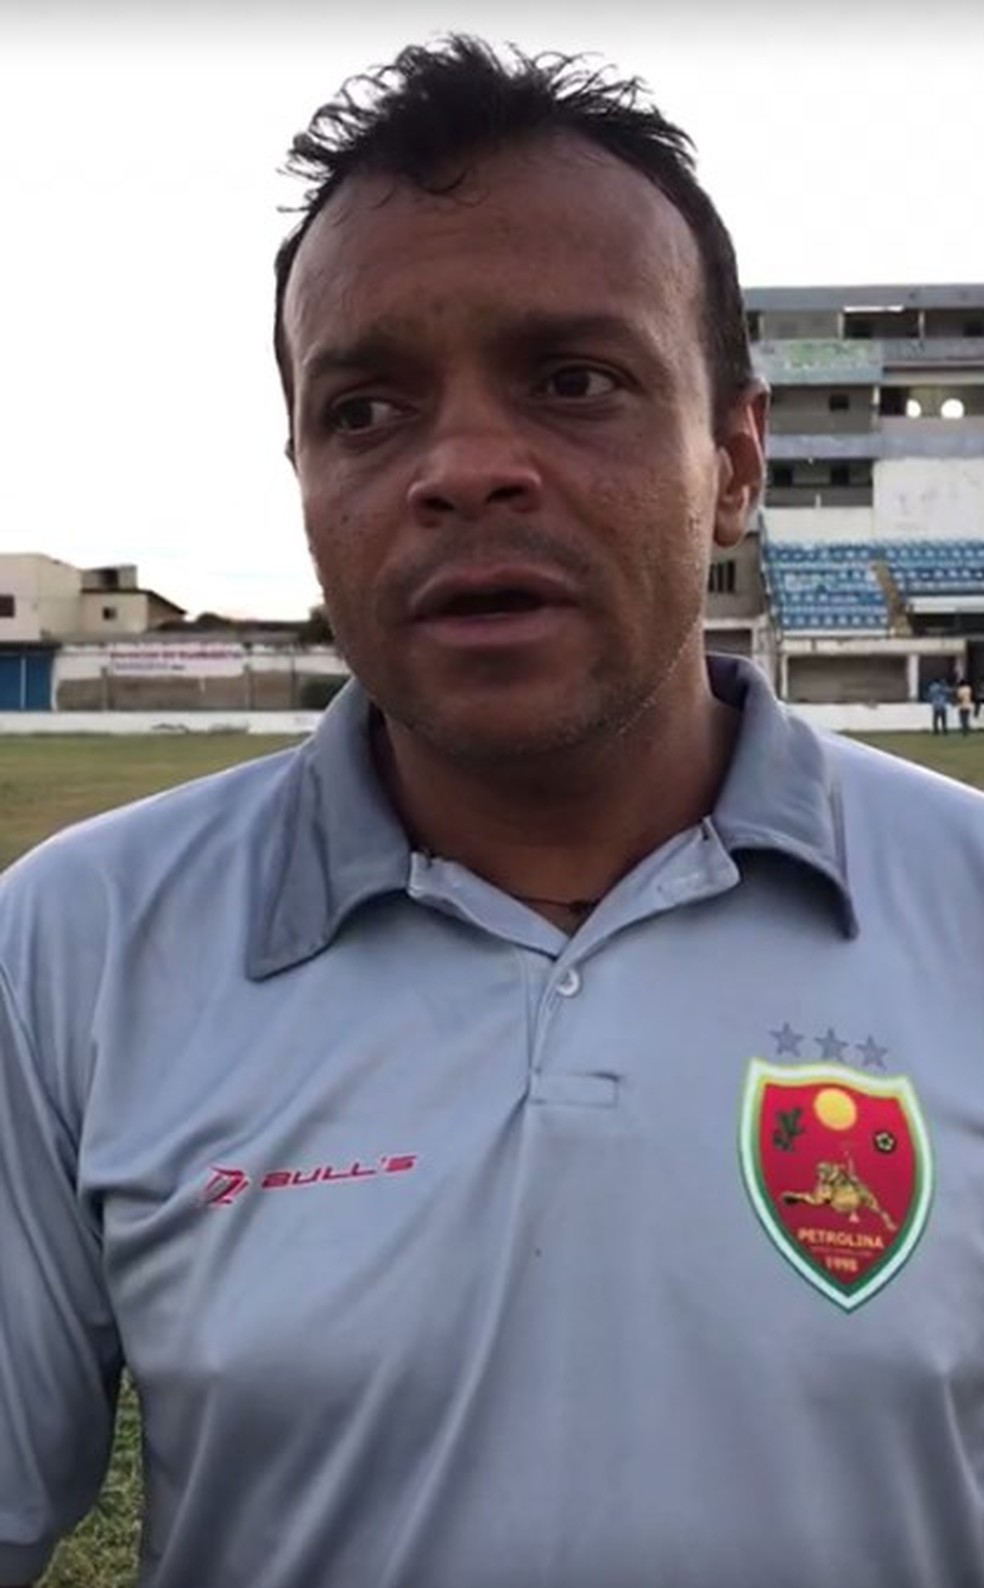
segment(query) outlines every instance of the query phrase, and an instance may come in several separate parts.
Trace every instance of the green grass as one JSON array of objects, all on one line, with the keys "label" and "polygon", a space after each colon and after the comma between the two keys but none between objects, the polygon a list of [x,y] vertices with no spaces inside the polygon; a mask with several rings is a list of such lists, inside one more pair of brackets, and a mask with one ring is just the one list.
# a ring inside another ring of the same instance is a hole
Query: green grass
[{"label": "green grass", "polygon": [[103,737],[89,736],[0,737],[0,869],[43,838],[76,821],[146,795],[275,750],[294,741],[237,733]]},{"label": "green grass", "polygon": [[97,1503],[81,1526],[59,1546],[48,1572],[40,1580],[40,1588],[132,1588],[136,1578],[142,1507],[142,1488],[140,1474],[140,1428],[136,1398],[131,1386],[125,1384],[119,1405],[111,1466]]},{"label": "green grass", "polygon": [[978,726],[965,738],[952,730],[946,735],[934,736],[930,733],[888,734],[867,737],[866,742],[900,757],[915,762],[984,791],[984,728]]},{"label": "green grass", "polygon": [[[135,798],[273,750],[286,741],[235,735],[189,735],[180,737],[70,738],[0,739],[0,866],[66,824]],[[135,1580],[141,1509],[139,1416],[133,1391],[126,1386],[121,1402],[112,1465],[98,1503],[83,1525],[62,1544],[42,1582],[43,1588],[131,1588]],[[889,752],[914,760],[984,790],[984,730],[965,739],[918,734],[873,737],[868,741]]]}]

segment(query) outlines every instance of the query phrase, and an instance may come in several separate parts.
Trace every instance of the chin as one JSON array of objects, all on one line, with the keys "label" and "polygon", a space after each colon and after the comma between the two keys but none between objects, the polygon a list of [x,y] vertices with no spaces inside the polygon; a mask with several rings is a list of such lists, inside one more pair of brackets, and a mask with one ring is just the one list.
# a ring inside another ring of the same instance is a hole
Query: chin
[{"label": "chin", "polygon": [[574,711],[563,711],[558,703],[554,710],[530,710],[530,703],[518,702],[509,710],[487,705],[475,710],[393,713],[409,731],[435,751],[451,760],[484,767],[525,764],[579,751],[613,736],[610,718],[587,713],[582,701]]}]

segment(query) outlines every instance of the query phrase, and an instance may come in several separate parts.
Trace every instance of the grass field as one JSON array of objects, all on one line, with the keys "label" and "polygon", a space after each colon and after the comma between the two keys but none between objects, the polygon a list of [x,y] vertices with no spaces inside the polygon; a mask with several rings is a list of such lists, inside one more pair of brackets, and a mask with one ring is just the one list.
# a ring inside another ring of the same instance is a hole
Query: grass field
[{"label": "grass field", "polygon": [[188,780],[273,751],[292,741],[245,734],[230,733],[104,737],[86,736],[0,737],[0,869],[45,837],[71,823]]},{"label": "grass field", "polygon": [[[67,824],[116,805],[280,747],[283,741],[236,735],[190,735],[178,737],[0,739],[0,867],[25,850]],[[96,1508],[78,1531],[63,1543],[42,1583],[44,1588],[131,1588],[135,1581],[140,1509],[139,1419],[132,1391],[125,1391],[118,1418],[116,1447],[108,1479]],[[873,742],[889,752],[912,759],[984,790],[984,730],[963,739],[954,734],[939,739],[927,734],[881,736]]]},{"label": "grass field", "polygon": [[946,735],[934,736],[929,733],[917,733],[873,736],[866,741],[878,748],[898,756],[918,763],[971,786],[984,790],[984,730],[978,728],[965,738],[952,731]]}]

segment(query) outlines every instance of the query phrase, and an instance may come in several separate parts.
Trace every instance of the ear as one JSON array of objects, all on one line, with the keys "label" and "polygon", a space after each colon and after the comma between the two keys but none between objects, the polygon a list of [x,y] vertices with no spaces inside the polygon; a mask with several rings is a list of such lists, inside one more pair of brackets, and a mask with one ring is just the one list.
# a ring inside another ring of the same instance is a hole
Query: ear
[{"label": "ear", "polygon": [[769,394],[764,383],[756,380],[747,385],[733,404],[724,422],[718,441],[719,477],[714,532],[714,543],[723,549],[734,547],[745,533],[749,518],[761,499],[765,478],[765,447]]}]

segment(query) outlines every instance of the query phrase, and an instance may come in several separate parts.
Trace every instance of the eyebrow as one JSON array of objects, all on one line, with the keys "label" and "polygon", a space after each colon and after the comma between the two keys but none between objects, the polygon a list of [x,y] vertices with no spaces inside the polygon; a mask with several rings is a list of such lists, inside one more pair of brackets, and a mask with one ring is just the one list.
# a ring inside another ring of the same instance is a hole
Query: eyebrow
[{"label": "eyebrow", "polygon": [[[601,313],[570,314],[530,311],[494,328],[490,340],[506,348],[547,348],[559,342],[575,342],[581,340],[604,340],[625,345],[637,343],[637,336],[630,322],[617,314]],[[323,344],[315,348],[303,361],[300,372],[302,382],[306,387],[331,374],[405,364],[412,360],[413,354],[408,345],[407,332],[381,327],[346,344]],[[489,311],[489,322],[495,321],[495,309]]]},{"label": "eyebrow", "polygon": [[371,368],[396,361],[405,361],[407,356],[405,347],[396,336],[373,332],[348,344],[325,344],[314,349],[302,362],[300,372],[303,384],[311,384],[324,376],[359,369]]}]

